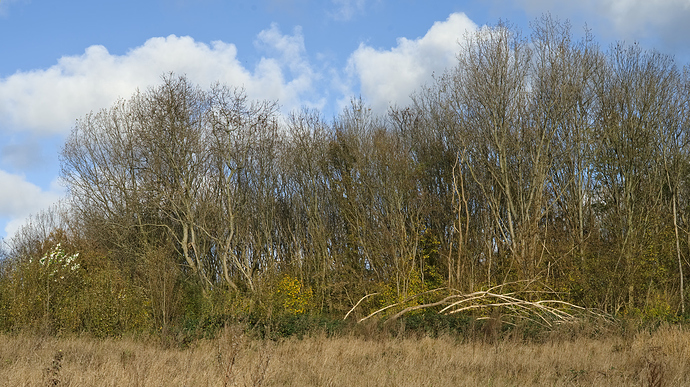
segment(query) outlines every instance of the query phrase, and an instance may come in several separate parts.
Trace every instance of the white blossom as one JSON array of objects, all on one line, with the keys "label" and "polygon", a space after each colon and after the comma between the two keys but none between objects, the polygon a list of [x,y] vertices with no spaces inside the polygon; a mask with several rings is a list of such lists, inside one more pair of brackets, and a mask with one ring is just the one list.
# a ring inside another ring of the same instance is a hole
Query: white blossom
[{"label": "white blossom", "polygon": [[[75,262],[79,255],[78,253],[67,255],[59,242],[56,245],[50,253],[45,255],[39,259],[39,263],[50,271],[49,276],[52,276],[58,273],[62,268],[73,272],[81,267],[79,264]],[[64,274],[59,278],[64,279]]]}]

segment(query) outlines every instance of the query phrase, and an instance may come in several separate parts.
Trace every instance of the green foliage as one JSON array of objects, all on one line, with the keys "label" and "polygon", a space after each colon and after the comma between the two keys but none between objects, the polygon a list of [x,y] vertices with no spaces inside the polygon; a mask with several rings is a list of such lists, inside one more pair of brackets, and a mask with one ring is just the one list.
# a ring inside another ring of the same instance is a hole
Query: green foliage
[{"label": "green foliage", "polygon": [[144,295],[142,291],[126,281],[116,269],[106,269],[95,270],[85,281],[85,287],[77,301],[77,309],[81,316],[81,329],[97,336],[116,336],[126,333],[144,332],[150,328],[152,321],[150,310],[150,300]]},{"label": "green foliage", "polygon": [[138,289],[126,281],[116,269],[86,263],[79,253],[68,254],[59,242],[40,257],[27,259],[20,263],[9,277],[4,278],[2,284],[13,297],[7,308],[4,329],[20,329],[25,328],[46,333],[88,332],[96,336],[116,336],[128,332],[142,331],[150,327],[150,318],[147,310],[148,302]]},{"label": "green foliage", "polygon": [[342,333],[348,325],[340,318],[317,314],[300,314],[298,315],[283,315],[269,320],[253,321],[248,328],[248,332],[261,338],[275,340],[292,337],[302,338],[309,335],[320,334],[324,334],[328,336],[333,336]]},{"label": "green foliage", "polygon": [[473,327],[474,320],[470,315],[464,314],[455,314],[449,315],[436,313],[437,311],[430,309],[425,309],[417,313],[410,314],[401,317],[400,322],[403,325],[405,330],[414,332],[418,334],[423,334],[432,337],[437,337],[445,334],[456,335],[463,335],[468,333]]},{"label": "green foliage", "polygon": [[67,254],[60,243],[57,243],[40,257],[28,257],[19,261],[9,278],[9,290],[13,295],[13,300],[9,307],[9,328],[26,327],[48,333],[71,328],[78,324],[72,301],[77,298],[84,284],[85,271],[80,263],[79,253]]},{"label": "green foliage", "polygon": [[[12,285],[8,275],[4,272],[0,271],[0,331],[6,331],[10,329],[13,323],[12,319],[10,317],[10,313],[12,304],[13,294],[12,290]],[[4,264],[4,262],[0,262],[0,265]]]},{"label": "green foliage", "polygon": [[185,321],[192,320],[197,320],[212,313],[213,306],[211,298],[204,294],[203,288],[196,278],[182,278],[182,305],[184,312],[184,317]]},{"label": "green foliage", "polygon": [[246,310],[240,306],[240,298],[236,292],[231,292],[225,288],[220,286],[205,292],[197,278],[185,278],[182,284],[182,294],[183,316],[178,324],[181,333],[188,341],[200,338],[211,338],[216,336],[220,329],[228,323],[237,321],[239,317],[246,314]]}]

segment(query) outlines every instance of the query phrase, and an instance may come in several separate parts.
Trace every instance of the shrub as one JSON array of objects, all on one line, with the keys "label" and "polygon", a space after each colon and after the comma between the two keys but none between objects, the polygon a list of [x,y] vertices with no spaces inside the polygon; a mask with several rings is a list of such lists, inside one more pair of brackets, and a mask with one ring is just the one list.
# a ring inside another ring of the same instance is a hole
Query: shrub
[{"label": "shrub", "polygon": [[275,291],[273,295],[273,304],[280,315],[284,314],[290,316],[304,314],[313,308],[313,292],[310,286],[305,286],[299,279],[285,274],[278,283]]}]

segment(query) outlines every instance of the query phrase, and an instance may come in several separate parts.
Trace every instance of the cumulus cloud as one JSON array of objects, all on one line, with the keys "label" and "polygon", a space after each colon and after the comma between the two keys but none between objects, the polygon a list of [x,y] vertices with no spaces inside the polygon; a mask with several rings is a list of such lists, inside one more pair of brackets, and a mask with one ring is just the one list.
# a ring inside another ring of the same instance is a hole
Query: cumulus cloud
[{"label": "cumulus cloud", "polygon": [[[162,75],[171,72],[185,75],[193,82],[205,87],[217,82],[244,88],[251,99],[277,100],[287,111],[304,105],[318,107],[324,102],[315,96],[313,81],[320,79],[306,58],[306,51],[301,30],[297,28],[291,34],[282,34],[276,24],[257,35],[255,43],[260,52],[265,55],[250,69],[239,62],[235,45],[218,41],[207,44],[195,41],[192,37],[169,36],[152,38],[123,55],[113,55],[102,45],[89,46],[81,55],[61,57],[54,66],[44,69],[18,72],[0,80],[0,144],[0,164],[19,170],[29,170],[42,161],[36,151],[36,144],[47,138],[59,138],[68,133],[76,119],[91,111],[109,107],[119,98],[129,98],[136,90],[160,83]],[[24,177],[0,169],[0,217],[3,221],[5,232],[11,234],[23,223],[29,215],[47,207],[63,196],[62,191],[57,186],[44,190]],[[7,141],[18,132],[23,132],[16,141]]]},{"label": "cumulus cloud", "polygon": [[422,85],[431,81],[433,73],[440,74],[455,64],[460,41],[466,32],[476,30],[478,26],[463,13],[453,13],[444,21],[435,23],[423,37],[412,40],[399,37],[396,48],[380,50],[363,44],[351,55],[348,64],[348,73],[359,79],[361,94],[377,113],[385,112],[390,105],[405,105],[410,101],[408,97]]},{"label": "cumulus cloud", "polygon": [[[408,103],[410,94],[432,79],[432,72],[439,74],[455,64],[459,41],[467,30],[474,30],[478,27],[464,14],[457,12],[444,21],[435,23],[424,36],[416,39],[399,38],[396,47],[380,49],[363,44],[350,55],[346,68],[330,66],[316,70],[309,61],[301,29],[297,28],[285,35],[276,24],[258,34],[254,42],[262,57],[251,69],[239,62],[236,45],[219,41],[206,44],[189,37],[168,36],[152,38],[123,55],[113,55],[105,47],[97,45],[89,47],[80,55],[62,57],[50,68],[18,72],[0,80],[0,132],[20,131],[31,139],[59,138],[68,132],[76,119],[91,111],[109,107],[119,98],[128,98],[137,89],[160,83],[162,75],[169,72],[184,74],[193,82],[205,87],[217,81],[245,88],[249,98],[279,100],[285,112],[304,106],[322,108],[331,95],[341,95],[347,99],[358,85],[362,96],[381,114],[392,104],[403,105]],[[44,190],[23,176],[0,170],[0,219],[10,221],[2,226],[7,234],[13,234],[30,214],[46,208],[63,196],[63,192],[57,185]],[[0,163],[19,169],[30,168],[35,159],[24,157],[32,146],[20,142],[0,147]],[[334,0],[344,16],[360,11],[373,0]]]},{"label": "cumulus cloud", "polygon": [[19,72],[0,80],[0,126],[42,134],[66,133],[77,119],[90,111],[110,106],[117,98],[128,98],[136,89],[159,83],[162,74],[170,72],[187,75],[190,80],[205,86],[217,81],[245,88],[251,98],[278,100],[282,103],[291,103],[299,100],[310,92],[314,73],[306,60],[302,57],[305,53],[303,38],[298,28],[292,36],[282,35],[275,25],[259,34],[258,41],[272,52],[278,54],[279,58],[263,57],[253,70],[247,69],[238,61],[236,45],[217,41],[209,45],[196,41],[190,37],[171,36],[151,38],[142,45],[121,56],[110,54],[105,47],[98,45],[88,47],[82,55],[61,57],[55,65],[47,69]]},{"label": "cumulus cloud", "polygon": [[47,208],[61,199],[64,195],[64,189],[54,182],[48,191],[44,190],[32,183],[26,180],[24,176],[13,174],[0,170],[0,209],[0,218],[11,219],[5,226],[4,231],[9,236],[13,235],[29,216]]},{"label": "cumulus cloud", "polygon": [[[279,100],[287,110],[297,109],[303,105],[312,105],[319,106],[323,105],[324,100],[315,101],[314,98],[320,98],[314,94],[314,84],[322,77],[312,67],[308,60],[301,27],[296,27],[293,31],[293,35],[283,35],[277,25],[273,23],[270,28],[261,32],[255,42],[256,47],[273,55],[262,59],[257,68],[263,74],[273,74],[279,78],[273,81],[282,86],[273,90],[274,94],[266,98]],[[285,79],[285,71],[289,76],[289,80]],[[270,75],[265,79],[273,79]]]}]

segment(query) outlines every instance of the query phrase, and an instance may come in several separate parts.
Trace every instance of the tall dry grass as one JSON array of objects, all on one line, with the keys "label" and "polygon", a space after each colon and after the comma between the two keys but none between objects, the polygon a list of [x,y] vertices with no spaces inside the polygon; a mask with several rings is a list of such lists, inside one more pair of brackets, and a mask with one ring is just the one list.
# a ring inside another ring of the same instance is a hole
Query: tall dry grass
[{"label": "tall dry grass", "polygon": [[690,386],[690,331],[678,326],[666,326],[652,333],[639,333],[626,337],[616,334],[593,338],[582,335],[574,338],[558,335],[537,344],[508,339],[489,342],[478,340],[463,343],[452,337],[392,338],[364,339],[355,335],[334,338],[314,337],[277,342],[248,339],[237,330],[226,329],[218,339],[193,342],[188,348],[166,347],[150,340],[35,337],[19,335],[0,335],[0,386],[17,386],[508,386],[537,385],[560,386]]}]

